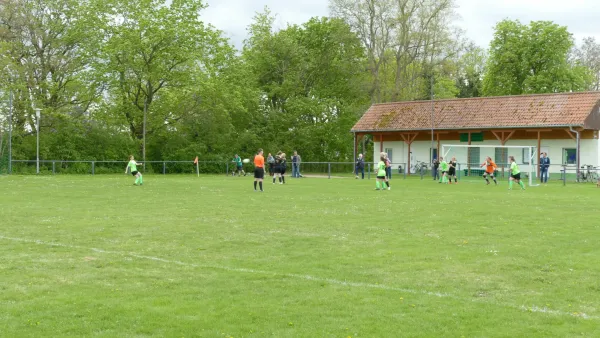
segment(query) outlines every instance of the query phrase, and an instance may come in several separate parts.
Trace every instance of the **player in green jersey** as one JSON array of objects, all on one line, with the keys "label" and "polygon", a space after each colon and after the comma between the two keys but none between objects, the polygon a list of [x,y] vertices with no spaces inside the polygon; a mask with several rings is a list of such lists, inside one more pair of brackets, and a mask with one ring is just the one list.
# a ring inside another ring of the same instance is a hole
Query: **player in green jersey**
[{"label": "player in green jersey", "polygon": [[442,173],[439,184],[440,183],[448,184],[448,174],[449,166],[447,162],[441,157],[439,158],[440,162],[440,168],[442,172]]},{"label": "player in green jersey", "polygon": [[137,166],[143,164],[141,163],[137,163],[135,160],[133,155],[130,155],[128,164],[127,165],[125,171],[126,174],[128,170],[128,168],[131,173],[136,179],[134,183],[134,185],[143,185],[143,177],[141,173],[137,170]]},{"label": "player in green jersey", "polygon": [[523,182],[521,181],[520,170],[515,160],[514,156],[510,156],[509,159],[511,164],[510,167],[510,175],[509,186],[509,190],[512,190],[514,180],[518,183],[522,190],[525,190],[525,186]]},{"label": "player in green jersey", "polygon": [[237,154],[235,154],[234,158],[232,161],[236,166],[236,170],[231,172],[233,177],[237,172],[239,178],[240,175],[246,176],[246,174],[243,169],[243,163],[241,157]]},{"label": "player in green jersey", "polygon": [[[380,156],[380,160],[377,166],[376,189],[377,190],[385,190],[386,180],[386,154],[381,152]],[[389,183],[388,181],[387,184],[387,189],[390,190]]]}]

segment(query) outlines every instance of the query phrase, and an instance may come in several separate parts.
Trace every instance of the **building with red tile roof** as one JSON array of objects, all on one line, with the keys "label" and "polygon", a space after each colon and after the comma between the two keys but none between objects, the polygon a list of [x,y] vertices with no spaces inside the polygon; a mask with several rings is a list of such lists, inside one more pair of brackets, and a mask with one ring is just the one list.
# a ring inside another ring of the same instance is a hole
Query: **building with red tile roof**
[{"label": "building with red tile roof", "polygon": [[[552,162],[551,172],[559,172],[562,164],[573,167],[577,166],[577,157],[581,158],[579,165],[588,164],[600,166],[600,147],[598,137],[600,126],[600,92],[579,92],[575,93],[545,94],[428,101],[418,101],[377,104],[371,106],[351,130],[356,136],[355,143],[357,147],[363,135],[372,135],[375,145],[374,153],[389,152],[393,162],[409,168],[417,161],[430,163],[440,150],[440,144],[450,144],[536,146],[537,152],[532,165],[537,165],[540,153],[547,152]],[[482,162],[486,156],[491,156],[500,164],[506,163],[509,155],[514,157],[522,164],[529,164],[528,157],[517,149],[493,148],[457,148],[451,156],[456,156],[458,161],[470,167]],[[576,141],[579,136],[579,152]]]}]

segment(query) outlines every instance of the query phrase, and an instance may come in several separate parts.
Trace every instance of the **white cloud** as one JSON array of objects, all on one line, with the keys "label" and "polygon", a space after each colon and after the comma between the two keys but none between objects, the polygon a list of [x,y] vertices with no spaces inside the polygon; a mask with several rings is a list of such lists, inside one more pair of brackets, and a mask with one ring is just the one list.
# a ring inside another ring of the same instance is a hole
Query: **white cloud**
[{"label": "white cloud", "polygon": [[596,23],[600,15],[600,2],[592,0],[466,0],[456,0],[459,7],[457,10],[462,18],[458,23],[466,32],[468,37],[482,47],[488,47],[490,41],[493,37],[493,29],[496,23],[504,19],[517,19],[524,23],[532,21],[552,21],[560,25],[567,27],[577,40],[581,41],[584,37],[593,36],[600,41],[600,26]]},{"label": "white cloud", "polygon": [[301,24],[316,16],[328,16],[328,0],[263,0],[259,1],[245,0],[208,0],[209,8],[205,10],[202,16],[205,20],[224,32],[226,36],[230,38],[236,47],[241,48],[243,40],[247,37],[247,28],[251,23],[253,18],[257,12],[262,12],[267,5],[272,13],[276,15],[275,28],[280,29],[284,28],[289,24]]},{"label": "white cloud", "polygon": [[[525,23],[534,20],[549,20],[568,27],[570,31],[579,42],[586,36],[595,36],[600,42],[600,26],[597,22],[600,18],[600,1],[595,0],[456,0],[461,18],[458,24],[465,29],[468,37],[482,47],[487,47],[493,36],[493,27],[499,21],[506,18],[513,19],[518,19]],[[247,35],[247,28],[256,12],[261,12],[266,5],[272,12],[277,15],[276,28],[285,28],[287,24],[300,24],[315,16],[328,16],[328,0],[322,0],[208,0],[209,8],[204,11],[203,18],[225,33],[239,49]]]}]

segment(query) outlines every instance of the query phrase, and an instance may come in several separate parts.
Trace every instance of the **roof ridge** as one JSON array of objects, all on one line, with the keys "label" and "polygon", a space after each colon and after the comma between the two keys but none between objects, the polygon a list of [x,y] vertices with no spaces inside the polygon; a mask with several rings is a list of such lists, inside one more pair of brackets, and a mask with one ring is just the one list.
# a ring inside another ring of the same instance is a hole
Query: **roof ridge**
[{"label": "roof ridge", "polygon": [[440,102],[463,101],[471,101],[491,99],[512,98],[540,97],[555,96],[574,95],[592,94],[596,94],[600,95],[600,91],[584,91],[580,92],[572,92],[550,93],[525,94],[517,95],[488,96],[481,97],[461,98],[449,98],[445,99],[425,100],[399,101],[379,103],[372,104],[372,106],[380,106],[400,104],[415,103]]}]

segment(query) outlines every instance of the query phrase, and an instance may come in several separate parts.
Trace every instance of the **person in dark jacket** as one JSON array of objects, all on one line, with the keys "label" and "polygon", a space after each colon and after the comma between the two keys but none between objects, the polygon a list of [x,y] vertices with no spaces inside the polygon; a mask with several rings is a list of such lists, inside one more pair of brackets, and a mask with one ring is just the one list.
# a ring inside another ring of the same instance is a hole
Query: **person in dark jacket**
[{"label": "person in dark jacket", "polygon": [[550,164],[550,160],[547,156],[547,153],[542,153],[542,157],[540,159],[540,167],[541,183],[547,183]]},{"label": "person in dark jacket", "polygon": [[299,155],[297,151],[294,151],[294,155],[292,157],[292,169],[293,169],[292,173],[292,177],[297,178],[303,177],[302,176],[300,173],[301,156]]},{"label": "person in dark jacket", "polygon": [[356,158],[355,171],[356,179],[360,178],[359,177],[359,172],[361,175],[363,180],[364,178],[364,167],[365,163],[364,162],[363,155],[361,154],[359,154],[357,160]]},{"label": "person in dark jacket", "polygon": [[432,164],[433,164],[432,174],[434,182],[435,181],[439,179],[439,167],[440,163],[438,159],[436,158],[435,157]]},{"label": "person in dark jacket", "polygon": [[391,179],[392,169],[392,164],[388,154],[386,152],[385,160],[386,170],[385,168],[386,174],[386,182],[387,182]]},{"label": "person in dark jacket", "polygon": [[269,175],[273,177],[274,175],[274,171],[275,159],[272,155],[270,152],[267,159]]},{"label": "person in dark jacket", "polygon": [[285,184],[285,175],[287,168],[286,154],[279,151],[275,158],[274,171],[275,175],[273,177],[273,184],[275,184],[277,179],[279,180],[279,184]]}]

